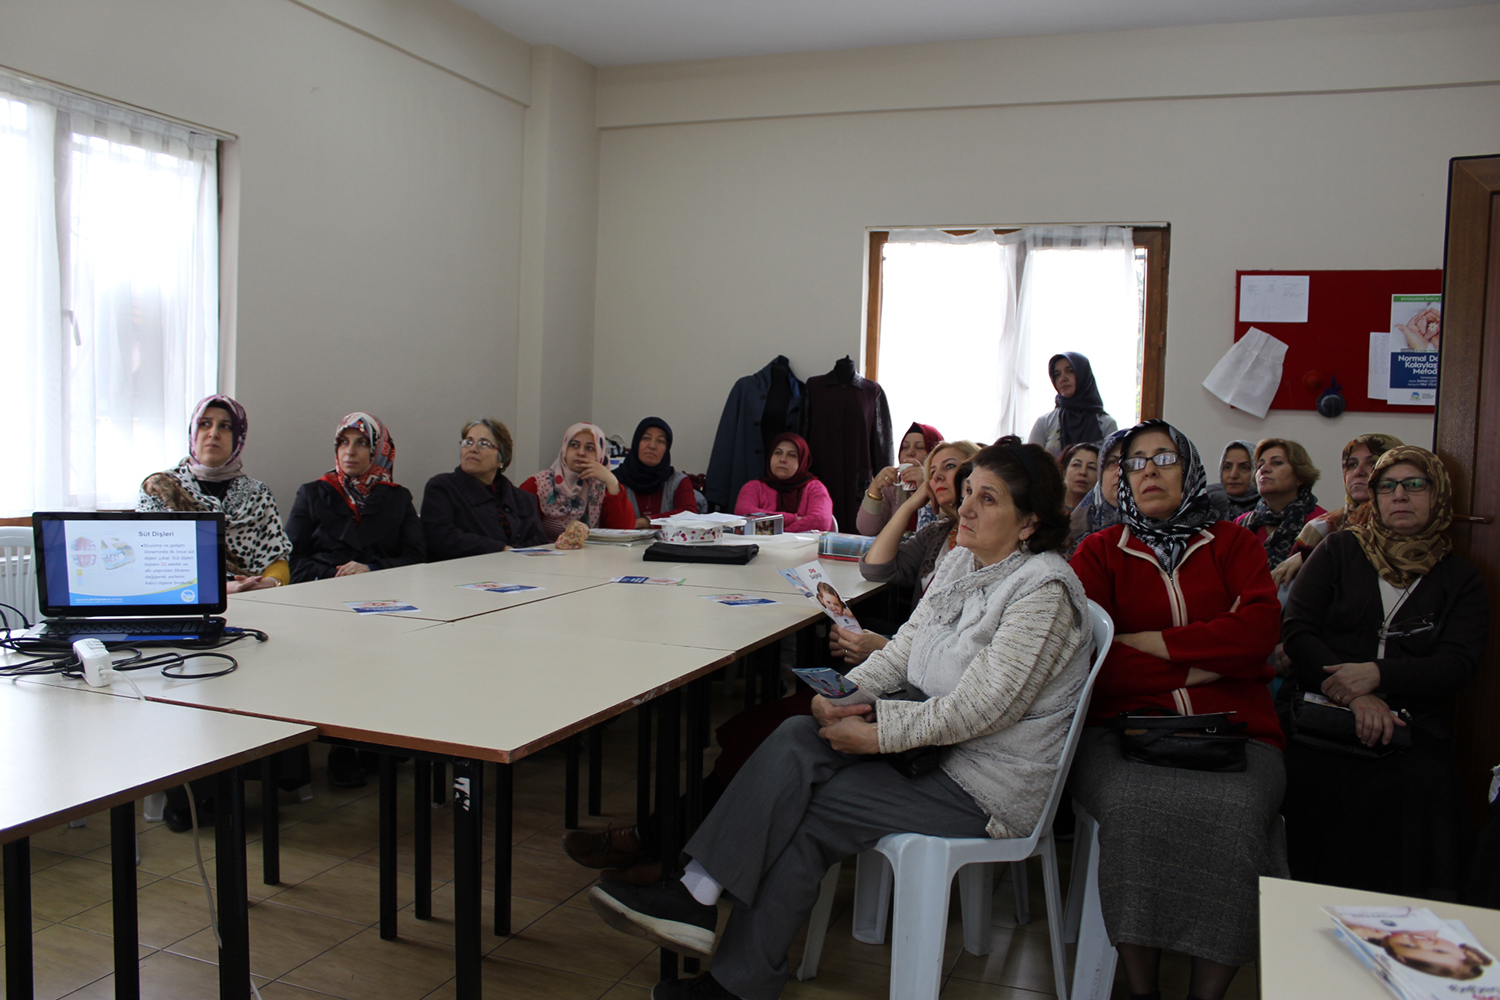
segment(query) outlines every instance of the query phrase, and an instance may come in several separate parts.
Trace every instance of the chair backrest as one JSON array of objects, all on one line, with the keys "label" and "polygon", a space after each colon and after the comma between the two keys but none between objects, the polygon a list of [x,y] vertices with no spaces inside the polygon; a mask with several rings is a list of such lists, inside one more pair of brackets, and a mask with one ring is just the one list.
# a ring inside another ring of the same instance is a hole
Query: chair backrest
[{"label": "chair backrest", "polygon": [[1031,835],[1033,839],[1051,827],[1074,757],[1088,711],[1093,687],[1113,641],[1115,626],[1111,618],[1096,602],[1088,600],[1088,614],[1092,627],[1094,652],[1089,672],[1080,694],[1075,713],[1068,730],[1055,778],[1043,811]]},{"label": "chair backrest", "polygon": [[[28,527],[0,526],[0,603],[11,605],[20,610],[28,622],[35,623],[39,615],[33,554],[33,530]],[[15,619],[15,613],[0,607],[0,618],[17,628],[23,624]]]}]

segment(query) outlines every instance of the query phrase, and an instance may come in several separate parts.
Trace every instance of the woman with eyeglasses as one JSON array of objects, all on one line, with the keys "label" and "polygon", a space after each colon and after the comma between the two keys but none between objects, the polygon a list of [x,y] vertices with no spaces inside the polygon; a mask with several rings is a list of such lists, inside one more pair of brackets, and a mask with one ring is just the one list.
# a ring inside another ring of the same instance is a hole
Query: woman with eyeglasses
[{"label": "woman with eyeglasses", "polygon": [[[1284,789],[1283,738],[1267,685],[1273,673],[1267,659],[1276,641],[1280,609],[1261,547],[1249,532],[1217,517],[1208,498],[1206,473],[1191,440],[1164,421],[1150,420],[1133,427],[1123,441],[1118,495],[1121,523],[1085,537],[1070,561],[1088,595],[1110,615],[1118,630],[1096,682],[1069,783],[1076,801],[1100,823],[1099,889],[1106,927],[1135,997],[1159,997],[1158,971],[1163,948],[1191,956],[1190,998],[1219,1000],[1239,967],[1257,958],[1258,876],[1287,877],[1278,813]],[[1113,719],[1120,714],[1162,713],[1188,715],[1227,712],[1246,728],[1245,770],[1236,772],[1197,770],[1125,760]]]},{"label": "woman with eyeglasses", "polygon": [[513,457],[513,438],[506,425],[493,418],[483,417],[466,423],[461,430],[459,464],[452,472],[435,475],[425,485],[421,517],[430,559],[437,561],[502,551],[508,548],[547,544],[536,497],[518,489],[504,474]]},{"label": "woman with eyeglasses", "polygon": [[1333,532],[1368,520],[1372,510],[1370,481],[1376,461],[1387,451],[1404,443],[1400,439],[1388,434],[1373,433],[1359,436],[1348,443],[1343,450],[1341,460],[1346,497],[1345,507],[1309,520],[1304,526],[1286,559],[1272,569],[1272,576],[1279,587],[1289,585],[1300,570],[1308,554]]},{"label": "woman with eyeglasses", "polygon": [[1121,471],[1119,463],[1121,446],[1130,428],[1109,434],[1100,445],[1099,472],[1094,486],[1070,514],[1070,532],[1064,548],[1070,557],[1081,540],[1091,534],[1118,523],[1119,511],[1117,505],[1119,480]]},{"label": "woman with eyeglasses", "polygon": [[1308,881],[1436,899],[1453,899],[1465,876],[1469,829],[1453,749],[1454,700],[1477,670],[1485,647],[1489,608],[1482,576],[1472,564],[1453,553],[1448,531],[1453,515],[1450,479],[1440,459],[1425,448],[1401,445],[1382,453],[1370,478],[1373,503],[1369,517],[1331,535],[1309,555],[1292,588],[1283,622],[1283,639],[1297,689],[1293,698],[1320,697],[1350,710],[1353,724],[1346,738],[1319,741],[1292,716],[1285,812],[1292,877]]},{"label": "woman with eyeglasses", "polygon": [[410,491],[393,481],[394,443],[389,431],[376,417],[357,411],[342,418],[335,433],[335,467],[319,479],[299,487],[286,527],[292,543],[290,563],[293,583],[357,574],[427,561],[426,544]]},{"label": "woman with eyeglasses", "polygon": [[1061,456],[1064,450],[1073,444],[1100,441],[1117,430],[1117,421],[1106,412],[1088,358],[1077,352],[1065,352],[1053,356],[1049,361],[1049,376],[1056,391],[1055,408],[1037,419],[1028,437],[1028,443],[1040,445],[1055,457]]},{"label": "woman with eyeglasses", "polygon": [[1280,438],[1266,438],[1256,445],[1254,456],[1259,501],[1253,509],[1237,518],[1235,523],[1252,532],[1263,545],[1269,567],[1275,569],[1286,559],[1304,526],[1309,520],[1326,514],[1311,490],[1321,475],[1301,443]]},{"label": "woman with eyeglasses", "polygon": [[578,548],[591,528],[629,529],[635,526],[636,518],[619,480],[609,467],[604,432],[594,424],[579,421],[567,429],[557,458],[551,465],[523,481],[520,489],[536,497],[540,506],[542,526],[548,540],[556,541],[568,531],[564,547]]}]

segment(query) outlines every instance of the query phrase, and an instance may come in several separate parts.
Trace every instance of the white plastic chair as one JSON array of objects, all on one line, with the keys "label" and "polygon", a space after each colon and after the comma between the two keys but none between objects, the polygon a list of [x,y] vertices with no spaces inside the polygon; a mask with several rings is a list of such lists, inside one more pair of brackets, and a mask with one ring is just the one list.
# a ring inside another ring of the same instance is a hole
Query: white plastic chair
[{"label": "white plastic chair", "polygon": [[[908,833],[889,834],[858,858],[853,919],[855,939],[866,943],[883,944],[894,884],[894,924],[890,984],[891,1000],[934,1000],[938,996],[952,882],[958,873],[966,951],[979,956],[989,952],[992,863],[1006,862],[1021,866],[1034,855],[1042,858],[1056,992],[1059,997],[1067,997],[1060,882],[1051,828],[1087,713],[1092,688],[1113,639],[1115,625],[1103,609],[1090,600],[1088,608],[1095,645],[1094,658],[1068,731],[1053,786],[1034,829],[1027,838],[946,838]],[[824,880],[812,914],[798,979],[815,976],[839,874],[837,864]],[[1030,916],[1022,900],[1017,899],[1018,921]],[[1018,897],[1025,884],[1017,878]]]},{"label": "white plastic chair", "polygon": [[[0,526],[0,602],[17,607],[25,616],[27,621],[35,624],[39,615],[33,554],[33,531],[31,527]],[[22,623],[16,620],[15,614],[5,609],[0,609],[11,626],[18,629],[22,627]]]},{"label": "white plastic chair", "polygon": [[1073,807],[1076,823],[1067,908],[1062,930],[1064,943],[1076,943],[1073,978],[1070,1000],[1109,1000],[1112,992],[1118,953],[1109,941],[1104,923],[1099,893],[1099,824],[1074,800]]}]

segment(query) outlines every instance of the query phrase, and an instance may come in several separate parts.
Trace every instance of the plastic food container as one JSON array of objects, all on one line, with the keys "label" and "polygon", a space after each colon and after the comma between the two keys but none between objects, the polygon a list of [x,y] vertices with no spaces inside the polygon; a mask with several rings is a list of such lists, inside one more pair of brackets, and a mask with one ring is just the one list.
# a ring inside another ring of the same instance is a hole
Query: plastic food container
[{"label": "plastic food container", "polygon": [[723,534],[723,524],[707,523],[700,521],[675,521],[669,520],[660,525],[662,540],[669,543],[686,544],[711,544],[720,542]]}]

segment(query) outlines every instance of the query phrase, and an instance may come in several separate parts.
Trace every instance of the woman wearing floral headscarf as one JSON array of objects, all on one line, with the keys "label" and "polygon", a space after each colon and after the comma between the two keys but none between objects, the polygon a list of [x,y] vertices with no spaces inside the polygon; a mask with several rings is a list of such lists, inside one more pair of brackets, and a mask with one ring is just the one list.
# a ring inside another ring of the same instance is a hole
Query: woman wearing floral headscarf
[{"label": "woman wearing floral headscarf", "polygon": [[571,524],[578,522],[588,528],[632,528],[636,522],[634,513],[617,477],[609,468],[603,430],[592,423],[579,422],[568,428],[557,458],[551,465],[525,480],[519,488],[538,497],[544,531],[550,541],[556,541]]},{"label": "woman wearing floral headscarf", "polygon": [[[1267,686],[1273,672],[1266,661],[1277,639],[1279,607],[1262,548],[1247,531],[1217,517],[1208,498],[1206,473],[1192,441],[1164,421],[1138,423],[1123,440],[1118,496],[1121,523],[1084,538],[1070,562],[1089,596],[1113,618],[1118,633],[1098,676],[1070,779],[1075,798],[1100,824],[1099,888],[1106,929],[1121,958],[1132,995],[1157,996],[1161,950],[1179,951],[1191,957],[1190,997],[1213,1000],[1223,996],[1238,968],[1257,957],[1258,876],[1287,876],[1277,816],[1285,784],[1282,734]],[[1161,766],[1124,760],[1118,733],[1107,724],[1120,713],[1161,711],[1185,715],[1232,711],[1248,737],[1245,771],[1228,773]]]},{"label": "woman wearing floral headscarf", "polygon": [[263,483],[244,475],[241,460],[249,424],[244,408],[230,396],[214,394],[198,402],[189,424],[189,455],[171,469],[149,476],[142,484],[136,507],[140,511],[221,511],[227,516],[227,570],[232,578],[225,587],[230,593],[278,586],[291,582],[288,561],[292,546],[282,525],[271,490]]},{"label": "woman wearing floral headscarf", "polygon": [[1087,357],[1074,351],[1053,355],[1049,362],[1049,376],[1056,391],[1055,408],[1037,419],[1028,437],[1028,443],[1041,445],[1056,458],[1071,444],[1099,442],[1117,430],[1117,422],[1106,411]]},{"label": "woman wearing floral headscarf", "polygon": [[[1312,743],[1294,733],[1287,755],[1288,787],[1285,808],[1292,877],[1334,885],[1452,900],[1466,873],[1467,825],[1452,739],[1454,698],[1473,677],[1485,650],[1489,609],[1483,579],[1474,565],[1454,554],[1447,532],[1453,515],[1449,477],[1440,459],[1426,449],[1401,445],[1381,454],[1370,481],[1373,501],[1367,517],[1330,536],[1310,554],[1290,593],[1282,633],[1299,692],[1322,696],[1351,711],[1355,730],[1347,744]],[[1395,750],[1391,745],[1399,728],[1410,732],[1410,748]]]},{"label": "woman wearing floral headscarf", "polygon": [[298,490],[286,528],[292,541],[291,568],[294,583],[361,573],[427,561],[425,537],[409,491],[393,481],[394,444],[391,434],[378,419],[361,411],[344,416],[335,434],[335,469]]}]

